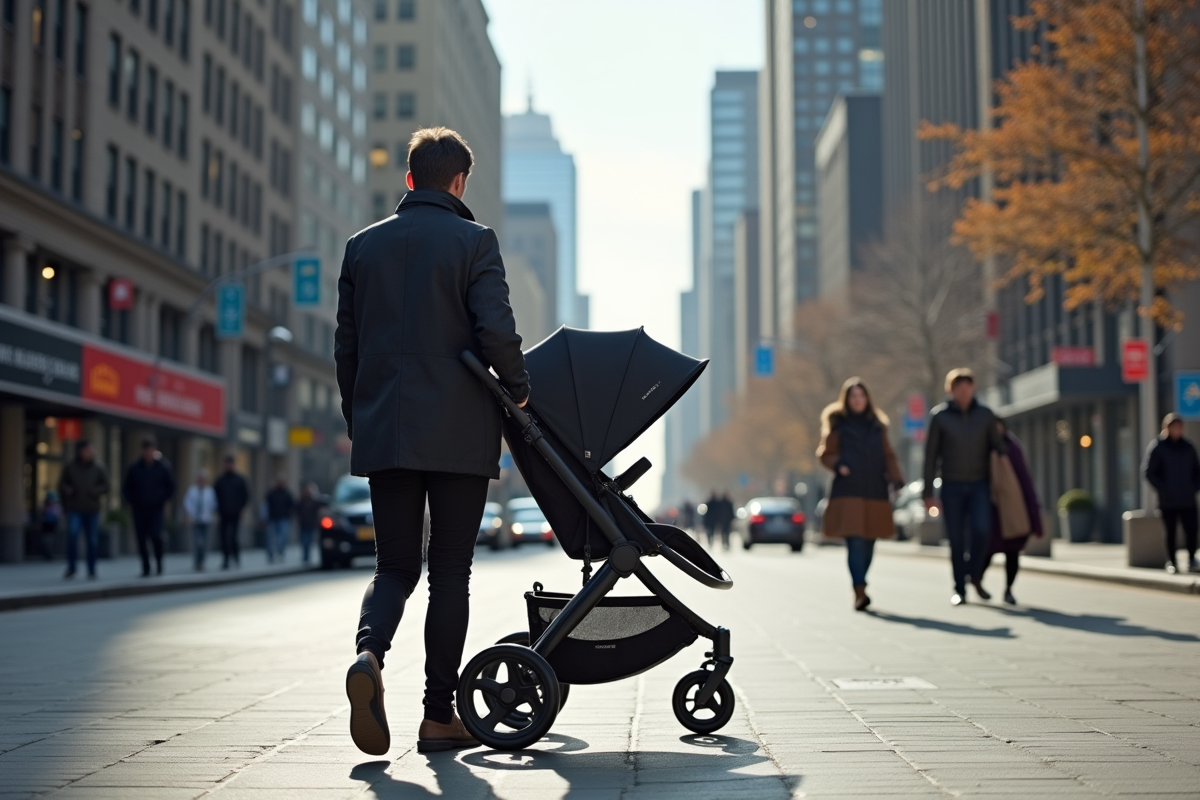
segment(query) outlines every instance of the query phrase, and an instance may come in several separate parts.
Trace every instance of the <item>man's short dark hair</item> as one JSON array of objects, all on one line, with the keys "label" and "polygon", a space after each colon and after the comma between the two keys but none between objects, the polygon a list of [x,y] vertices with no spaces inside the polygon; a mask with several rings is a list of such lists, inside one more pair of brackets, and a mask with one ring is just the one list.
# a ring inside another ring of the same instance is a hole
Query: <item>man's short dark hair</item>
[{"label": "man's short dark hair", "polygon": [[448,189],[456,176],[460,174],[469,175],[474,162],[473,153],[461,135],[445,127],[420,128],[413,135],[409,143],[408,156],[408,170],[412,175],[414,188]]},{"label": "man's short dark hair", "polygon": [[155,447],[156,445],[155,439],[151,437],[147,437],[142,440],[141,445],[142,449],[150,447]]},{"label": "man's short dark hair", "polygon": [[82,453],[84,449],[90,447],[90,440],[86,438],[82,438],[77,441],[76,446],[76,453],[77,455]]}]

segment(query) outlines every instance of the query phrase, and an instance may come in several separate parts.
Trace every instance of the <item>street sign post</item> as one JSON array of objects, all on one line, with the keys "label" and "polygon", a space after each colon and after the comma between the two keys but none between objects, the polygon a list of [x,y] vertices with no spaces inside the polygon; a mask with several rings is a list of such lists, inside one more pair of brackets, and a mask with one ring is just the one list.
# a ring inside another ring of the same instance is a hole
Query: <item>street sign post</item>
[{"label": "street sign post", "polygon": [[1146,339],[1138,338],[1129,338],[1122,343],[1122,378],[1125,383],[1139,383],[1148,379],[1149,369],[1149,347]]},{"label": "street sign post", "polygon": [[320,260],[315,257],[298,258],[294,263],[294,282],[293,303],[295,307],[316,307],[320,305]]},{"label": "street sign post", "polygon": [[769,345],[765,344],[761,344],[756,347],[755,354],[755,375],[758,377],[772,377],[774,373],[774,367],[773,348]]},{"label": "street sign post", "polygon": [[1175,407],[1176,412],[1186,420],[1195,421],[1200,419],[1200,371],[1177,371],[1175,381],[1176,390]]},{"label": "street sign post", "polygon": [[227,283],[220,286],[217,291],[217,306],[216,335],[218,339],[232,339],[241,338],[244,332],[245,310],[245,294],[243,285],[236,283]]}]

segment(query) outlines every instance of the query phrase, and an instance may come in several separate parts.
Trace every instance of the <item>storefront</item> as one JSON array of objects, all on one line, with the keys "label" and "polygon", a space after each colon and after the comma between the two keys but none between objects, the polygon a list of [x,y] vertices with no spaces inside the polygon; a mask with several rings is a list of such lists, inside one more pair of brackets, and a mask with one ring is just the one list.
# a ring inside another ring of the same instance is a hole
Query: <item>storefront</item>
[{"label": "storefront", "polygon": [[[8,308],[0,307],[0,553],[7,562],[55,551],[56,543],[39,535],[40,512],[48,492],[55,489],[63,466],[73,455],[78,439],[87,438],[113,476],[113,490],[107,498],[109,512],[120,507],[119,481],[126,465],[137,455],[141,439],[153,435],[164,457],[175,465],[180,486],[188,484],[200,467],[215,471],[226,432],[226,393],[224,380],[171,362],[155,361],[144,354]],[[110,541],[110,550],[128,550],[128,541]]]}]

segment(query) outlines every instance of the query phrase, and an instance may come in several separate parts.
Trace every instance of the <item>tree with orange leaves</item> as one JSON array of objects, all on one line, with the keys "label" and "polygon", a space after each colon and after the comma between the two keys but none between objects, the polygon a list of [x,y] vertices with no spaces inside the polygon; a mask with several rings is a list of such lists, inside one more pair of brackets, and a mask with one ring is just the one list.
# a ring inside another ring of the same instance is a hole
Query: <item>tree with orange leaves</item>
[{"label": "tree with orange leaves", "polygon": [[[1022,30],[1043,29],[1047,59],[1019,64],[997,83],[993,127],[967,131],[951,125],[922,124],[921,138],[954,140],[957,154],[929,188],[956,187],[989,173],[995,184],[990,198],[968,200],[953,230],[979,258],[997,255],[1009,264],[1007,279],[1027,278],[1035,300],[1047,275],[1062,273],[1068,285],[1067,308],[1095,300],[1112,304],[1138,300],[1144,273],[1152,276],[1155,297],[1147,308],[1145,292],[1139,311],[1165,327],[1180,328],[1183,319],[1165,294],[1171,287],[1200,274],[1195,236],[1200,215],[1200,0],[1034,0],[1030,16],[1015,21]],[[1144,69],[1139,69],[1138,34],[1145,35]],[[1139,210],[1150,222],[1139,237]],[[1145,78],[1144,90],[1139,93],[1139,71]]]}]

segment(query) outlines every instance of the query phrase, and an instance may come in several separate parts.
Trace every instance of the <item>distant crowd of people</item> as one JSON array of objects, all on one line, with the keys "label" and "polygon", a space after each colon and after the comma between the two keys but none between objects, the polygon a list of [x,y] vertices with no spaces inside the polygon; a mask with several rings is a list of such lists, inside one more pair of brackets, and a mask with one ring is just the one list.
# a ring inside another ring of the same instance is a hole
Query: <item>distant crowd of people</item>
[{"label": "distant crowd of people", "polygon": [[[66,579],[76,576],[80,557],[80,538],[85,542],[87,577],[96,578],[101,510],[111,489],[108,468],[98,460],[88,439],[78,441],[75,456],[62,470],[56,491],[48,492],[41,511],[41,530],[47,552],[52,552],[53,540],[64,517],[67,525]],[[223,570],[240,566],[239,534],[242,518],[251,501],[249,482],[237,471],[235,457],[226,455],[221,474],[212,482],[207,469],[198,470],[194,483],[185,490],[181,503],[183,519],[191,533],[194,570],[204,571],[211,535],[219,536]],[[142,441],[140,456],[126,470],[120,493],[130,509],[144,578],[163,573],[165,507],[175,498],[177,489],[174,471],[151,437]],[[298,527],[302,561],[309,564],[320,517],[320,501],[315,484],[303,484],[297,497],[289,490],[285,476],[279,475],[259,506],[259,521],[263,529],[268,563],[282,562],[294,521]]]}]

